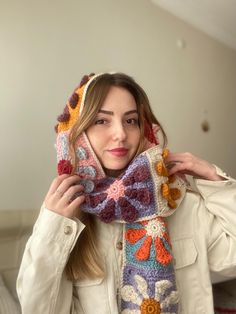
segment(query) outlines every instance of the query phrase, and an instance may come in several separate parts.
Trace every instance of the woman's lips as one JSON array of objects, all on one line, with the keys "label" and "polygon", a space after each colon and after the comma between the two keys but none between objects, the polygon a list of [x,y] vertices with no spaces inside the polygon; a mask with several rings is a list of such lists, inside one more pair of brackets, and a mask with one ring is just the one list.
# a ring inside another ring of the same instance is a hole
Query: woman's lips
[{"label": "woman's lips", "polygon": [[128,151],[128,149],[124,148],[117,148],[109,150],[108,151],[108,152],[115,156],[119,156],[118,157],[127,155]]}]

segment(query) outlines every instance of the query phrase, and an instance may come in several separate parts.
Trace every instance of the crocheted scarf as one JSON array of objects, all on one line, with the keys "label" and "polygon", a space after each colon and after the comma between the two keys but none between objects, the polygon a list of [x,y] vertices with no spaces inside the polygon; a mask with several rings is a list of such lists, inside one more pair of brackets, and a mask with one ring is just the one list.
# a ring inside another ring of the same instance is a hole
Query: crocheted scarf
[{"label": "crocheted scarf", "polygon": [[[114,221],[123,225],[123,261],[120,281],[119,306],[120,313],[125,314],[153,313],[174,314],[178,312],[178,293],[176,287],[174,266],[169,235],[165,217],[173,214],[185,195],[185,182],[176,176],[169,177],[165,164],[165,159],[168,151],[163,151],[159,145],[154,145],[135,158],[118,178],[107,178],[90,144],[85,132],[79,136],[76,145],[76,152],[78,159],[78,165],[76,172],[82,177],[80,182],[84,187],[85,201],[81,206],[81,210],[97,216],[104,224]],[[72,168],[68,136],[70,131],[71,113],[69,113],[70,117],[65,121],[59,121],[59,131],[56,145],[57,151],[58,173],[71,173]],[[82,87],[77,90],[78,95]]]}]

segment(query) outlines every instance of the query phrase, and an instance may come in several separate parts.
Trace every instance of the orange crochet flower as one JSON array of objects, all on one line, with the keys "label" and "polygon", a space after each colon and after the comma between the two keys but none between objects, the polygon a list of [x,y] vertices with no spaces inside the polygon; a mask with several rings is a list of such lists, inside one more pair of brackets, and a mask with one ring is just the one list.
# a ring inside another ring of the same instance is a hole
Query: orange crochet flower
[{"label": "orange crochet flower", "polygon": [[169,151],[166,147],[163,151],[162,155],[164,160],[165,159],[166,159],[169,153]]},{"label": "orange crochet flower", "polygon": [[141,314],[159,314],[161,313],[161,309],[160,304],[159,302],[152,298],[148,299],[144,299],[140,307],[141,311]]},{"label": "orange crochet flower", "polygon": [[163,183],[161,186],[161,192],[163,197],[168,201],[168,205],[171,209],[175,209],[177,207],[177,203],[175,201],[179,199],[181,196],[181,191],[177,188],[170,188],[168,183]]},{"label": "orange crochet flower", "polygon": [[163,183],[161,186],[161,188],[162,196],[166,199],[168,199],[170,193],[170,189],[168,184],[167,183]]},{"label": "orange crochet flower", "polygon": [[147,221],[145,221],[138,223],[144,227],[140,229],[131,228],[126,231],[125,236],[126,240],[131,244],[135,244],[142,238],[146,237],[143,242],[139,249],[135,253],[135,258],[140,261],[144,261],[149,259],[152,245],[154,243],[156,259],[161,264],[165,265],[171,262],[172,256],[166,247],[166,242],[171,247],[166,225],[162,217],[156,217],[158,218]]},{"label": "orange crochet flower", "polygon": [[166,168],[163,162],[161,161],[160,161],[156,163],[156,171],[158,175],[167,177],[168,175],[167,169]]}]

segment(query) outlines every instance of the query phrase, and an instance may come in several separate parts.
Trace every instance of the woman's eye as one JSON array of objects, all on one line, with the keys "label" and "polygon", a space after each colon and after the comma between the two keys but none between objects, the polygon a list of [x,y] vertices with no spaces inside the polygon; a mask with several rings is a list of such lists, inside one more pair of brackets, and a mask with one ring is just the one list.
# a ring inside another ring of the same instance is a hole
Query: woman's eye
[{"label": "woman's eye", "polygon": [[95,124],[104,124],[107,122],[103,119],[97,119],[95,122]]},{"label": "woman's eye", "polygon": [[126,120],[127,124],[137,125],[138,123],[138,119],[134,118],[131,118]]}]

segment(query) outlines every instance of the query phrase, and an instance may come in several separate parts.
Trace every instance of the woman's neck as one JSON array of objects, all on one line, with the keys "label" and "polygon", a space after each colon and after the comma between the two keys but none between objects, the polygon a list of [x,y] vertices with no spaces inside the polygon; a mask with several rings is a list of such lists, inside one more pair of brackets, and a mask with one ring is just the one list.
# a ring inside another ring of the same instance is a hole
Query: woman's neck
[{"label": "woman's neck", "polygon": [[104,168],[104,171],[107,176],[111,178],[116,178],[120,176],[124,171],[126,169],[117,169],[119,170],[114,169],[110,169]]}]

